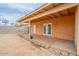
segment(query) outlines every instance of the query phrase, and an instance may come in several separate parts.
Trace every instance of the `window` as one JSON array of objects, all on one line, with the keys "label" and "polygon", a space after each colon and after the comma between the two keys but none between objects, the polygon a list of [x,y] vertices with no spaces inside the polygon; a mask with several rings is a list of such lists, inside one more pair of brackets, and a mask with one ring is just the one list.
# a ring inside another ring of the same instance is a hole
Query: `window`
[{"label": "window", "polygon": [[50,33],[51,35],[51,25],[50,24],[46,25],[49,27],[47,29],[49,30],[47,30],[49,35]]},{"label": "window", "polygon": [[44,25],[44,30],[43,31],[45,35],[46,33],[46,25]]},{"label": "window", "polygon": [[52,33],[52,24],[50,23],[46,23],[48,24],[44,24],[43,27],[43,31],[44,35],[51,35]]}]

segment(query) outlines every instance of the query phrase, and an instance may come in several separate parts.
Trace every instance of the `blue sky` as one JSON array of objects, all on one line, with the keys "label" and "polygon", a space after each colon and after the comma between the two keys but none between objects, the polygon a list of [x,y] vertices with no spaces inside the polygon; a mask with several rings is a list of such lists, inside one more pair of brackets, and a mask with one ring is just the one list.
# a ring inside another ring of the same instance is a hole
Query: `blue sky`
[{"label": "blue sky", "polygon": [[[3,18],[7,20],[9,20],[9,24],[12,23],[14,23],[22,17],[33,11],[43,5],[45,4],[39,3],[0,3],[0,20],[3,19]],[[0,21],[0,25],[2,25],[4,24]]]}]

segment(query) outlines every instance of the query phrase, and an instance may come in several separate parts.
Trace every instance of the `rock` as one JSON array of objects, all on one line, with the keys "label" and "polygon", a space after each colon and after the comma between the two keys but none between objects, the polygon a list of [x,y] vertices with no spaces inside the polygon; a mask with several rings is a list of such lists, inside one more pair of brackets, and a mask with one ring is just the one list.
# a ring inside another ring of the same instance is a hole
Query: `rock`
[{"label": "rock", "polygon": [[46,49],[50,47],[46,45],[45,46]]},{"label": "rock", "polygon": [[41,43],[41,45],[40,43],[41,47],[44,47],[44,44]]},{"label": "rock", "polygon": [[52,53],[54,54],[55,53],[55,49],[51,48],[47,49]]},{"label": "rock", "polygon": [[70,53],[69,56],[75,56],[77,54]]},{"label": "rock", "polygon": [[63,52],[61,49],[61,53],[60,51],[61,55],[66,56],[68,56],[69,53],[68,52],[63,50]]},{"label": "rock", "polygon": [[56,48],[57,49],[54,49],[56,55],[61,55],[60,52],[61,52],[60,49]]}]

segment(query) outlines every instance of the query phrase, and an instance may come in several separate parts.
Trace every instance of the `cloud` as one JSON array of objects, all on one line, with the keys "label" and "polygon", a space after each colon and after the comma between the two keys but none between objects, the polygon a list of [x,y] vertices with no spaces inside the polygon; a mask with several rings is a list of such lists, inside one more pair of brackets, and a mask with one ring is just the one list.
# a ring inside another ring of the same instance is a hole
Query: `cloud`
[{"label": "cloud", "polygon": [[13,4],[7,4],[7,6],[13,9],[15,9],[22,12],[28,13],[34,9],[29,7],[29,9],[26,5],[20,4],[15,4],[11,3]]},{"label": "cloud", "polygon": [[1,7],[0,12],[0,19],[3,18],[10,21],[10,23],[13,22],[14,23],[15,22],[25,15],[31,12],[40,6],[42,6],[38,4],[34,4],[30,3],[31,4],[27,3],[6,3],[4,4],[0,4],[0,9]]},{"label": "cloud", "polygon": [[18,20],[25,15],[23,14],[17,14],[19,13],[14,14],[10,14],[0,13],[1,15],[0,16],[0,20],[7,19],[5,20],[9,20],[10,24],[12,22],[16,22]]}]

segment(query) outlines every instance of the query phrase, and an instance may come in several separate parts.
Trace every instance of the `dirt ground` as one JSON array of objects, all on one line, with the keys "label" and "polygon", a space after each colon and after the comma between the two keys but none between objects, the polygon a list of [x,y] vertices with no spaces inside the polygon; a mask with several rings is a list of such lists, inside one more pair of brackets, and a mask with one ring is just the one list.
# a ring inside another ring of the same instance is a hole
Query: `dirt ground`
[{"label": "dirt ground", "polygon": [[30,55],[35,56],[33,55],[38,56],[36,55],[40,56],[39,55],[41,56],[46,55],[54,55],[54,54],[50,52],[50,51],[41,47],[38,47],[32,44],[30,41],[26,40],[25,40],[17,35],[18,34],[0,34],[0,55],[5,56],[5,55],[10,56],[26,56],[24,55],[28,56],[32,56]]}]

